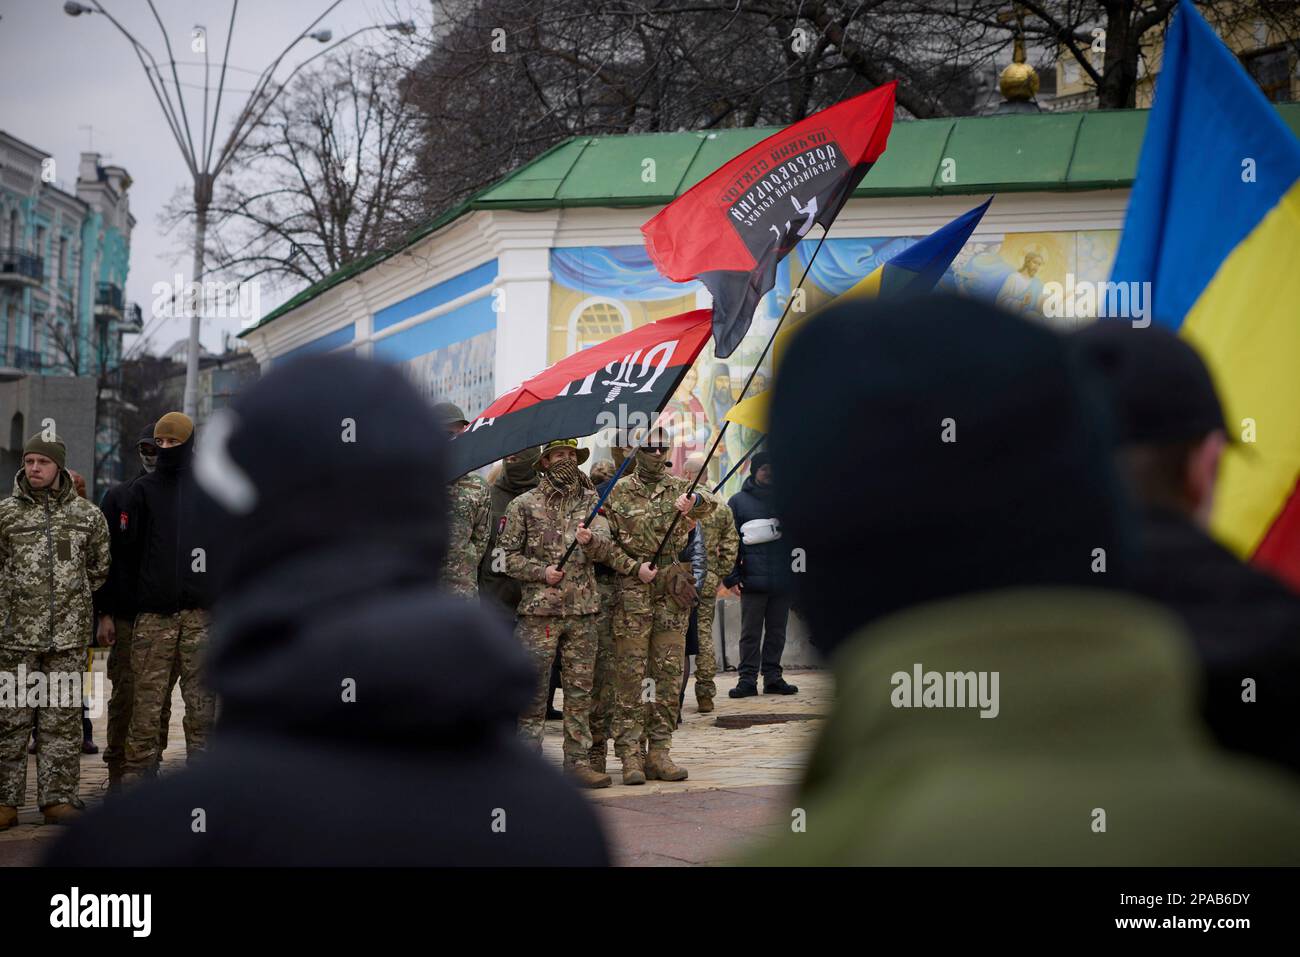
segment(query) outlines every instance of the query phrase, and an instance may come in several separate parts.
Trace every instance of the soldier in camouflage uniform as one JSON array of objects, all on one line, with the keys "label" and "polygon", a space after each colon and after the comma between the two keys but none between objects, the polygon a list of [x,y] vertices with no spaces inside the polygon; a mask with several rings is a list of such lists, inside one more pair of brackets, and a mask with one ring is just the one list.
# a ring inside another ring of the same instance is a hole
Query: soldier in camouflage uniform
[{"label": "soldier in camouflage uniform", "polygon": [[[675,562],[656,571],[653,585],[629,576],[621,577],[614,629],[616,685],[615,750],[622,763],[623,784],[641,784],[648,778],[673,781],[686,779],[687,771],[672,763],[669,753],[676,723],[685,656],[685,635],[696,594],[689,569]],[[651,562],[677,511],[682,514],[661,554],[669,560],[683,551],[693,523],[711,513],[715,502],[701,494],[686,496],[688,482],[668,473],[666,466],[671,443],[663,430],[655,429],[636,453],[635,464],[615,486],[606,502],[606,514],[614,541],[637,562]],[[648,753],[643,762],[639,745],[643,730],[648,740]]]},{"label": "soldier in camouflage uniform", "polygon": [[[27,740],[32,724],[32,708],[16,705],[20,671],[47,676],[47,700],[41,705],[37,738],[37,798],[47,824],[64,823],[77,815],[81,803],[77,795],[82,741],[80,692],[73,701],[55,700],[61,683],[83,673],[93,621],[93,593],[107,577],[110,562],[109,529],[96,506],[78,496],[66,464],[66,449],[61,441],[36,435],[24,445],[23,467],[15,478],[12,496],[0,502],[0,614],[4,623],[0,638],[0,680],[9,686],[0,696],[0,830],[13,826],[26,792]],[[24,695],[34,687],[24,681]],[[2,701],[11,692],[15,699]]]},{"label": "soldier in camouflage uniform", "polygon": [[[448,486],[448,549],[444,559],[442,579],[446,587],[455,594],[468,598],[478,598],[478,570],[486,551],[489,537],[489,491],[483,477],[471,472],[459,477]],[[459,407],[449,402],[435,404],[434,411],[446,428],[449,436],[453,437],[463,432],[469,423]]]},{"label": "soldier in camouflage uniform", "polygon": [[[695,693],[700,714],[711,712],[716,694],[715,678],[717,669],[715,644],[713,638],[713,626],[717,604],[717,593],[722,579],[734,570],[739,548],[739,538],[732,513],[728,505],[717,495],[703,493],[715,502],[715,509],[699,522],[707,557],[707,568],[699,599],[697,618],[699,646],[695,662]],[[694,453],[684,461],[685,479],[692,480],[704,466],[704,454]]]},{"label": "soldier in camouflage uniform", "polygon": [[479,568],[478,584],[480,596],[488,596],[499,602],[511,617],[515,616],[522,593],[520,582],[505,573],[502,553],[498,547],[499,536],[504,527],[505,513],[510,503],[523,494],[536,488],[539,483],[539,472],[535,469],[541,448],[533,446],[507,456],[502,461],[501,473],[489,488],[489,531],[486,549]]},{"label": "soldier in camouflage uniform", "polygon": [[[593,562],[605,562],[626,576],[638,572],[639,564],[612,544],[605,519],[597,514],[589,529],[582,526],[598,500],[587,477],[577,467],[590,454],[571,439],[546,444],[536,466],[543,474],[539,487],[515,499],[507,509],[505,526],[499,540],[508,574],[522,582],[522,598],[518,606],[517,637],[535,659],[538,675],[538,692],[529,711],[520,720],[520,735],[541,749],[550,664],[559,648],[564,699],[564,765],[580,787],[609,787],[610,776],[590,768],[591,733],[589,721],[597,643],[599,600],[593,573]],[[580,547],[574,549],[563,569],[557,567],[570,543],[576,540]]]}]

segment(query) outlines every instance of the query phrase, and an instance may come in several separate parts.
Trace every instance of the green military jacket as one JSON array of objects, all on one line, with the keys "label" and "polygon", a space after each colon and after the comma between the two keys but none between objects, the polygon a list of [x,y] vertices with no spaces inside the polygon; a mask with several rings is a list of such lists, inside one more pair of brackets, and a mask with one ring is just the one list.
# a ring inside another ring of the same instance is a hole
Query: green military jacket
[{"label": "green military jacket", "polygon": [[[624,552],[639,563],[653,560],[661,539],[677,514],[675,500],[688,490],[690,482],[667,473],[655,485],[647,485],[633,472],[618,481],[606,499],[605,510],[613,539]],[[698,493],[697,501],[689,513],[678,521],[659,558],[660,565],[665,566],[673,562],[685,547],[694,521],[702,520],[715,509],[715,500],[705,493]]]},{"label": "green military jacket", "polygon": [[0,503],[0,647],[34,651],[66,651],[85,647],[91,642],[93,623],[93,592],[105,582],[110,564],[109,534],[105,518],[97,507],[78,496],[69,472],[60,469],[57,489],[33,490],[20,469],[11,495]]},{"label": "green military jacket", "polygon": [[738,554],[740,541],[731,509],[725,502],[709,493],[704,493],[715,501],[715,509],[699,521],[704,540],[708,565],[705,580],[707,598],[712,599],[720,581],[734,570]]},{"label": "green military jacket", "polygon": [[506,573],[522,582],[522,597],[517,610],[518,615],[567,615],[592,614],[600,611],[600,598],[595,581],[594,562],[601,561],[624,575],[635,574],[639,564],[616,547],[610,537],[606,519],[598,514],[591,523],[592,541],[575,549],[564,566],[564,577],[557,586],[545,585],[545,567],[558,563],[574,538],[578,525],[585,520],[595,506],[598,496],[593,490],[583,488],[579,493],[547,502],[547,486],[544,480],[541,486],[514,499],[507,508],[504,529],[498,539],[498,546],[504,550]]},{"label": "green military jacket", "polygon": [[487,483],[476,473],[467,473],[448,485],[448,549],[444,559],[442,580],[450,591],[465,597],[476,597],[478,593],[477,580],[479,565],[487,548],[489,533],[489,497]]},{"label": "green military jacket", "polygon": [[[835,705],[815,747],[795,807],[802,822],[748,862],[768,865],[1191,866],[1300,864],[1300,784],[1283,769],[1219,750],[1198,715],[1201,672],[1182,624],[1163,608],[1140,599],[1099,589],[1027,588],[1003,590],[927,604],[888,616],[847,640],[833,660],[836,682]],[[979,693],[979,672],[988,678]]]}]

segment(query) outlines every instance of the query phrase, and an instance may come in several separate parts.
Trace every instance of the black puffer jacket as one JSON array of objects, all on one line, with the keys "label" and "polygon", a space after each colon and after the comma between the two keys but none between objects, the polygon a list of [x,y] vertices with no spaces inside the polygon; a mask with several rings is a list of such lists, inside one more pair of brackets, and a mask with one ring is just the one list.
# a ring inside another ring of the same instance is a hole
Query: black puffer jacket
[{"label": "black puffer jacket", "polygon": [[[789,590],[792,584],[791,547],[784,537],[763,544],[749,545],[744,543],[742,534],[736,568],[723,582],[728,588],[740,583],[742,590],[754,593],[781,593]],[[752,475],[746,479],[740,491],[731,497],[728,503],[733,514],[738,532],[746,522],[758,519],[766,519],[775,517],[771,486],[760,486]]]},{"label": "black puffer jacket", "polygon": [[185,609],[208,609],[211,603],[211,575],[206,571],[212,546],[198,530],[194,497],[186,480],[190,468],[195,438],[181,445],[159,450],[156,470],[133,481],[128,492],[128,527],[122,546],[124,558],[135,570],[130,606],[137,612],[172,614]]},{"label": "black puffer jacket", "polygon": [[[1208,726],[1223,747],[1276,761],[1300,772],[1300,736],[1297,732],[1297,714],[1300,710],[1300,597],[1272,577],[1244,563],[1185,518],[1169,510],[1153,509],[1146,511],[1142,529],[1143,556],[1135,577],[1136,590],[1176,611],[1186,623],[1204,672],[1202,711]],[[1254,679],[1256,701],[1242,701],[1244,680]]]}]

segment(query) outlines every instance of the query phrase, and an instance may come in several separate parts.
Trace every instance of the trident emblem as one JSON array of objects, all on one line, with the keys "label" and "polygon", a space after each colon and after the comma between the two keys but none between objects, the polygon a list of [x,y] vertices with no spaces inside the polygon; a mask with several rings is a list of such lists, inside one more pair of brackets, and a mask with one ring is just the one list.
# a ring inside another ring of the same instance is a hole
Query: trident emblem
[{"label": "trident emblem", "polygon": [[600,385],[612,387],[604,401],[607,404],[617,399],[623,389],[632,388],[637,384],[630,380],[636,364],[641,354],[641,350],[637,350],[634,354],[624,356],[613,379],[602,380]]}]

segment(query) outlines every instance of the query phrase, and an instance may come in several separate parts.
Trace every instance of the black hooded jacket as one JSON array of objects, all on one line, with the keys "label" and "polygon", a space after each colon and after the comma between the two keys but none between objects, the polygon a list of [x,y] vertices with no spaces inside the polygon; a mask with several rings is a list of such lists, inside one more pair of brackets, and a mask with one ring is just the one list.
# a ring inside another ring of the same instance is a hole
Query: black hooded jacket
[{"label": "black hooded jacket", "polygon": [[132,618],[136,615],[134,605],[138,567],[134,565],[129,552],[130,497],[132,488],[136,481],[148,473],[142,468],[136,476],[112,486],[104,495],[100,505],[109,529],[112,560],[107,581],[94,595],[96,613]]},{"label": "black hooded jacket", "polygon": [[[532,665],[507,628],[474,605],[444,594],[420,564],[406,564],[387,549],[346,547],[282,563],[231,603],[217,606],[209,679],[222,703],[221,717],[207,753],[186,772],[144,785],[128,800],[109,802],[85,818],[52,852],[50,865],[356,866],[503,865],[510,864],[605,865],[608,858],[592,811],[579,794],[515,736],[515,717],[535,692]],[[192,810],[205,810],[207,833],[194,834]]]},{"label": "black hooded jacket", "polygon": [[[1168,509],[1148,508],[1142,526],[1143,559],[1134,574],[1136,591],[1171,608],[1185,620],[1204,672],[1202,711],[1210,730],[1224,747],[1276,761],[1300,772],[1300,736],[1297,732],[1296,712],[1300,704],[1300,597],[1274,578],[1246,564],[1187,519]],[[1254,679],[1256,701],[1243,701],[1245,679]]]},{"label": "black hooded jacket", "polygon": [[[773,541],[760,544],[744,544],[742,533],[736,567],[723,583],[729,588],[739,582],[743,591],[754,593],[783,593],[791,587],[791,559],[790,547],[783,536]],[[745,523],[752,520],[773,518],[776,514],[773,502],[772,486],[760,486],[751,474],[743,484],[741,490],[731,497],[728,504],[732,511],[738,532]]]},{"label": "black hooded jacket", "polygon": [[138,612],[171,614],[188,609],[208,609],[211,603],[211,577],[206,570],[210,545],[199,532],[193,495],[185,481],[190,468],[194,442],[192,438],[181,445],[159,450],[156,470],[133,481],[128,491],[127,529],[122,535],[123,558],[135,572],[130,594],[119,597],[118,602]]},{"label": "black hooded jacket", "polygon": [[[516,737],[516,719],[536,691],[532,661],[497,614],[446,593],[437,583],[448,534],[443,475],[446,443],[428,404],[393,368],[351,357],[329,356],[287,363],[236,399],[228,418],[211,422],[187,494],[196,496],[202,537],[211,542],[210,572],[218,587],[203,678],[220,701],[218,723],[205,751],[185,770],[139,786],[77,820],[48,858],[52,865],[267,866],[606,865],[608,857],[593,809],[570,783]],[[257,502],[250,508],[230,498],[228,484],[245,480]],[[345,416],[355,422],[356,443],[339,442],[339,423]],[[399,476],[399,480],[377,489],[373,475]],[[195,832],[195,808],[203,808],[205,830]]]}]

